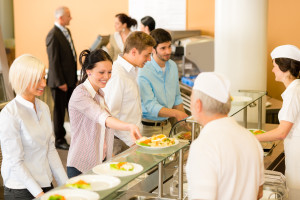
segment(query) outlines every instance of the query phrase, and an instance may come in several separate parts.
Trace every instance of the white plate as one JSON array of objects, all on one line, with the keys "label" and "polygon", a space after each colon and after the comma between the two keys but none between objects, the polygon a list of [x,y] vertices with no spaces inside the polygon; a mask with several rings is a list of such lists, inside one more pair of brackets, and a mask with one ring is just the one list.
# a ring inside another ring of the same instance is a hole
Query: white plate
[{"label": "white plate", "polygon": [[235,105],[242,105],[252,100],[252,98],[247,96],[232,96],[233,99],[232,104]]},{"label": "white plate", "polygon": [[97,200],[100,198],[99,194],[96,193],[91,191],[79,189],[63,189],[59,190],[52,190],[48,192],[40,198],[42,199],[40,200],[48,200],[50,196],[57,194],[64,196],[66,199],[67,200]]},{"label": "white plate", "polygon": [[72,178],[66,181],[67,184],[72,184],[77,182],[80,180],[82,180],[86,182],[91,184],[91,190],[94,191],[98,191],[110,189],[120,184],[120,179],[112,176],[102,175],[81,175]]},{"label": "white plate", "polygon": [[133,163],[129,163],[132,164],[134,167],[135,168],[131,171],[115,170],[110,168],[110,164],[115,164],[119,162],[110,162],[112,163],[107,163],[101,164],[96,166],[92,169],[94,173],[99,174],[104,174],[108,175],[121,177],[128,176],[139,173],[143,170],[143,167],[139,164]]},{"label": "white plate", "polygon": [[170,147],[172,147],[178,144],[180,142],[176,139],[175,138],[175,143],[173,145],[169,146],[159,147],[155,147],[145,146],[138,144],[139,142],[139,140],[136,141],[136,145],[137,145],[144,148],[149,149],[162,149]]}]

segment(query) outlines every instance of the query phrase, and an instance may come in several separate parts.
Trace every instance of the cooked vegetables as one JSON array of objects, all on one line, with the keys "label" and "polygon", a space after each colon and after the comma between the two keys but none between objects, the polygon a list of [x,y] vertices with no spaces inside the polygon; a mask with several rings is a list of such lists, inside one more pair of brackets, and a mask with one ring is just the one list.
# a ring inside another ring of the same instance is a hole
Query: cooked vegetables
[{"label": "cooked vegetables", "polygon": [[66,200],[64,196],[57,194],[53,195],[51,195],[48,200]]},{"label": "cooked vegetables", "polygon": [[165,135],[161,134],[159,135],[155,135],[149,138],[145,137],[143,137],[136,143],[142,146],[155,147],[164,147],[171,146],[176,143],[174,138],[167,138]]},{"label": "cooked vegetables", "polygon": [[258,129],[250,130],[252,129],[248,130],[253,133],[255,135],[261,134],[266,132],[267,131],[261,130],[256,130]]},{"label": "cooked vegetables", "polygon": [[179,134],[177,137],[178,139],[191,140],[191,132],[186,132]]},{"label": "cooked vegetables", "polygon": [[134,166],[130,163],[126,162],[118,162],[120,163],[116,163],[110,164],[110,168],[114,170],[130,171],[133,171],[134,170]]},{"label": "cooked vegetables", "polygon": [[86,182],[82,180],[80,180],[72,184],[71,185],[70,183],[65,185],[68,187],[83,189],[91,189],[91,184]]}]

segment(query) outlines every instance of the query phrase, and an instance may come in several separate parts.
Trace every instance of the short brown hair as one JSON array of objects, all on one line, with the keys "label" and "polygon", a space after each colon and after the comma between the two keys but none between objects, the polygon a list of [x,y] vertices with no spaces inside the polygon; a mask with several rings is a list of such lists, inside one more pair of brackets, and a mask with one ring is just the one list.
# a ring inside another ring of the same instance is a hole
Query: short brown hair
[{"label": "short brown hair", "polygon": [[154,47],[156,44],[155,40],[149,35],[141,31],[136,31],[132,33],[131,33],[126,40],[124,46],[124,53],[129,53],[131,49],[136,48],[138,51],[140,53],[148,47]]}]

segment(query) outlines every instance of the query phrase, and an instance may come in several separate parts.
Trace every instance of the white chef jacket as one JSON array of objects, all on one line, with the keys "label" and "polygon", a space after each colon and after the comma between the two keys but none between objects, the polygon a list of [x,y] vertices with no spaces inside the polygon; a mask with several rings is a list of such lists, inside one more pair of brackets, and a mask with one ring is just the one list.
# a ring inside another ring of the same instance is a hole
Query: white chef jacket
[{"label": "white chef jacket", "polygon": [[296,79],[288,86],[282,95],[283,103],[282,107],[278,115],[279,121],[287,121],[293,123],[293,125],[289,133],[284,141],[285,159],[286,169],[285,173],[287,184],[289,188],[289,200],[295,200],[299,199],[300,191],[300,147],[299,149],[300,143],[300,80]]},{"label": "white chef jacket", "polygon": [[33,196],[37,196],[42,191],[41,187],[47,187],[51,186],[52,179],[52,172],[59,185],[64,184],[67,179],[67,176],[54,145],[54,139],[50,113],[48,106],[36,97],[35,102],[37,113],[34,109],[34,105],[19,95],[6,105],[0,114],[0,135],[1,147],[3,158],[1,171],[5,186],[12,189],[28,189]]},{"label": "white chef jacket", "polygon": [[264,184],[264,174],[263,151],[261,146],[257,139],[251,133],[241,126],[236,123],[234,119],[227,117],[209,122],[202,130],[198,138],[191,144],[186,169],[187,174],[189,199],[230,200],[256,200],[260,186]]},{"label": "white chef jacket", "polygon": [[[113,117],[117,118],[122,121],[133,124],[137,125],[142,132],[142,126],[141,121],[142,113],[140,96],[137,81],[137,67],[135,67],[128,62],[119,55],[117,60],[113,64],[112,75],[106,86],[103,90],[105,93],[105,100],[110,110]],[[122,140],[129,146],[133,145],[134,143],[128,131],[120,131],[116,130],[115,135]]]},{"label": "white chef jacket", "polygon": [[291,137],[295,136],[299,137],[300,135],[300,114],[299,116],[300,110],[300,80],[296,79],[291,83],[290,84],[282,94],[283,104],[281,110],[280,110],[278,115],[279,121],[283,121],[282,120],[290,122],[294,124],[287,137]]}]

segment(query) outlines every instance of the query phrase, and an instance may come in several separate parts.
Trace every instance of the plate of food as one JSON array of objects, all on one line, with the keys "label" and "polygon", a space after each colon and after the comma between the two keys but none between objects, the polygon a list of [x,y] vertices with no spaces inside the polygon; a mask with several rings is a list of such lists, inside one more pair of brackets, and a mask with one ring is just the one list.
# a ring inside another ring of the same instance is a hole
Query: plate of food
[{"label": "plate of food", "polygon": [[81,175],[72,178],[68,180],[67,181],[65,186],[67,187],[74,188],[89,190],[96,191],[106,190],[115,187],[120,184],[120,179],[112,176],[104,175]]},{"label": "plate of food", "polygon": [[62,189],[58,190],[51,190],[41,197],[41,200],[96,200],[100,199],[100,198],[99,194],[96,193],[91,191],[80,189],[75,189],[77,190],[71,189]]},{"label": "plate of food", "polygon": [[144,148],[153,149],[161,149],[166,148],[177,145],[179,142],[177,139],[173,138],[169,138],[162,134],[158,135],[155,135],[151,137],[143,137],[136,141],[136,144]]},{"label": "plate of food", "polygon": [[143,166],[139,165],[141,164],[126,162],[112,162],[108,163],[104,163],[96,166],[91,170],[95,173],[98,174],[104,174],[108,175],[121,177],[133,175],[139,173],[143,170]]},{"label": "plate of food", "polygon": [[232,101],[232,104],[235,105],[243,105],[251,101],[252,99],[251,97],[245,96],[233,96],[231,97]]},{"label": "plate of food", "polygon": [[173,137],[177,139],[180,140],[191,140],[191,136],[192,136],[190,131],[183,131],[185,132],[180,132]]},{"label": "plate of food", "polygon": [[266,131],[259,129],[248,129],[249,131],[255,135],[258,135],[266,132]]}]

